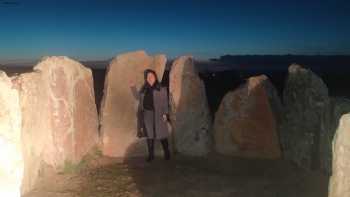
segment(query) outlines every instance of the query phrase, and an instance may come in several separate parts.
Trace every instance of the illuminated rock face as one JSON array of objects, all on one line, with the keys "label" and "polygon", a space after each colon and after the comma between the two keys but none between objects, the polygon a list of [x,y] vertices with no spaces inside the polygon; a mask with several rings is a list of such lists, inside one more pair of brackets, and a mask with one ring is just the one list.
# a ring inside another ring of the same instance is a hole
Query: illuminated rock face
[{"label": "illuminated rock face", "polygon": [[21,112],[19,102],[19,94],[17,90],[13,86],[11,80],[4,72],[0,71],[0,196],[13,197],[20,197],[20,190],[23,174],[23,161],[21,139]]},{"label": "illuminated rock face", "polygon": [[329,197],[341,197],[350,196],[350,139],[350,114],[346,114],[341,117],[338,128],[334,137],[333,142],[333,158],[332,175],[330,181],[329,193]]},{"label": "illuminated rock face", "polygon": [[34,67],[34,72],[22,74],[18,80],[21,90],[20,94],[23,119],[22,130],[25,163],[24,180],[22,190],[24,192],[29,191],[35,182],[43,163],[47,164],[57,170],[63,167],[66,162],[77,163],[81,161],[83,157],[91,151],[93,147],[98,145],[98,119],[96,107],[94,99],[93,81],[90,69],[86,68],[81,64],[66,57],[49,57],[42,60],[39,64]]},{"label": "illuminated rock face", "polygon": [[328,175],[331,175],[332,171],[332,142],[335,134],[338,127],[340,118],[345,114],[350,113],[350,100],[346,98],[334,97],[330,97],[330,101],[324,114],[323,119],[321,123],[320,140],[320,158],[321,170]]},{"label": "illuminated rock face", "polygon": [[169,89],[171,108],[171,114],[170,116],[173,127],[173,135],[175,143],[175,148],[177,152],[194,156],[205,156],[209,151],[210,144],[209,131],[211,128],[211,120],[203,81],[199,78],[197,70],[193,62],[193,58],[189,56],[184,56],[175,60],[171,68],[169,79]]},{"label": "illuminated rock face", "polygon": [[[223,99],[215,116],[214,127],[215,148],[217,152],[227,155],[258,158],[279,158],[281,154],[277,132],[278,128],[276,117],[278,115],[273,109],[273,100],[269,99],[269,95],[278,95],[267,92],[273,90],[267,86],[272,86],[266,76],[262,75],[263,76],[252,77],[247,80],[247,82],[234,91],[228,93]],[[280,105],[278,102],[278,98],[275,98],[275,104]]]},{"label": "illuminated rock face", "polygon": [[44,160],[45,151],[50,150],[52,146],[52,140],[49,136],[52,131],[48,122],[50,118],[48,107],[49,100],[48,99],[48,89],[46,88],[47,84],[44,83],[42,75],[38,72],[33,72],[20,75],[18,82],[21,87],[21,102],[23,118],[22,119],[22,137],[23,151],[25,167],[22,188],[23,193],[30,191],[37,180],[42,163]]},{"label": "illuminated rock face", "polygon": [[[163,55],[157,55],[153,57],[149,56],[143,51],[137,51],[119,55],[112,60],[108,68],[105,80],[104,93],[101,108],[100,121],[101,127],[101,131],[103,138],[103,154],[108,156],[119,157],[142,155],[146,155],[146,145],[136,137],[137,125],[137,108],[138,104],[137,91],[140,89],[144,82],[144,70],[149,68],[155,70],[161,82],[166,63],[166,57]],[[131,88],[131,84],[135,85],[135,89]]]}]

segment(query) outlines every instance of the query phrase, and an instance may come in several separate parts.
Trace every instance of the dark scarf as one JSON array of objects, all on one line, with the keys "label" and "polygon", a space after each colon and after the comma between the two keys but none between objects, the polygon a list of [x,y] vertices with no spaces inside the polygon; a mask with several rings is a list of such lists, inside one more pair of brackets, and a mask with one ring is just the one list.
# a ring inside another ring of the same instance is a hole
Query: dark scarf
[{"label": "dark scarf", "polygon": [[141,89],[142,92],[144,93],[148,91],[149,90],[153,91],[155,89],[159,91],[161,86],[159,82],[155,82],[153,86],[150,86],[148,82],[145,82]]},{"label": "dark scarf", "polygon": [[153,93],[154,90],[158,90],[160,89],[160,85],[157,83],[156,83],[152,86],[151,86],[147,83],[145,83],[143,91],[144,91],[143,108],[147,110],[154,110]]}]

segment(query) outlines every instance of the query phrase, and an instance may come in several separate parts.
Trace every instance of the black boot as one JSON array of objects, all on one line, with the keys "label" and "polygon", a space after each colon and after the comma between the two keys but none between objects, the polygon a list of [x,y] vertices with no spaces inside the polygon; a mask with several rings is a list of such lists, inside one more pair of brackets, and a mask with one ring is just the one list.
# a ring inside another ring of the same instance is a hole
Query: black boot
[{"label": "black boot", "polygon": [[146,160],[147,162],[151,162],[154,158],[154,139],[147,139],[148,154],[148,158]]},{"label": "black boot", "polygon": [[164,156],[165,160],[169,160],[170,158],[170,154],[168,142],[167,138],[160,140],[163,148],[164,154]]}]

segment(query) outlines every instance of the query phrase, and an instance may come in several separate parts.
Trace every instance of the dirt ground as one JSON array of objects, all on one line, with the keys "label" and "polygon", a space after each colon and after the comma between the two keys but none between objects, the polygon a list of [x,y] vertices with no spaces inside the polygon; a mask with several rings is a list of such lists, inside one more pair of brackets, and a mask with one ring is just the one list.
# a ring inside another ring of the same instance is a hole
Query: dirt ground
[{"label": "dirt ground", "polygon": [[158,157],[151,163],[146,163],[144,158],[131,158],[126,160],[101,157],[89,162],[85,167],[79,170],[57,174],[49,173],[42,177],[33,191],[23,197],[114,197],[129,196],[136,197],[140,196],[159,197],[164,197],[168,196],[173,197],[188,197],[192,196],[207,197],[217,197],[221,196],[238,197],[326,197],[328,188],[328,177],[324,176],[319,173],[306,171],[298,168],[288,162],[279,160],[275,161],[267,160],[253,160],[215,156],[211,156],[208,158],[192,158],[176,155],[169,161],[165,161],[162,157]]}]

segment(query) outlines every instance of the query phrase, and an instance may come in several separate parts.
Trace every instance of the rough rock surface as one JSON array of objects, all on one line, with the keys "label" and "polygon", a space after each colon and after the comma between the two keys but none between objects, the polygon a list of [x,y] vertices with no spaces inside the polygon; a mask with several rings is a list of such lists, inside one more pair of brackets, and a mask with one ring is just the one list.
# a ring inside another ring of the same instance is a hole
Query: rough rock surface
[{"label": "rough rock surface", "polygon": [[[280,96],[279,96],[277,91],[275,87],[270,80],[266,77],[267,78],[266,80],[262,80],[263,85],[266,91],[271,109],[274,115],[278,129],[278,130],[282,129],[281,128],[283,113],[283,107]],[[280,132],[280,131],[278,131],[278,135]]]},{"label": "rough rock surface", "polygon": [[[153,57],[148,55],[143,51],[137,51],[119,55],[112,60],[108,68],[105,81],[103,101],[102,101],[100,119],[101,131],[103,138],[103,154],[107,156],[118,157],[134,156],[146,154],[146,146],[141,139],[136,138],[137,124],[137,109],[138,103],[137,92],[142,86],[144,82],[144,70],[148,68],[154,69],[158,75],[159,81],[161,81],[166,64],[166,57],[163,55],[157,55]],[[136,87],[131,87],[132,83]]]},{"label": "rough rock surface", "polygon": [[266,76],[263,75],[249,78],[246,83],[242,85],[237,89],[226,94],[221,103],[218,110],[215,115],[214,128],[215,147],[217,152],[227,155],[245,157],[268,158],[279,158],[281,153],[278,137],[278,130],[276,116],[272,107],[279,108],[280,104],[279,99],[272,85]]},{"label": "rough rock surface", "polygon": [[320,157],[319,152],[321,124],[325,112],[329,104],[328,88],[321,79],[311,71],[294,64],[289,67],[289,73],[283,94],[284,112],[284,118],[281,131],[281,141],[285,158],[294,162],[300,166],[309,169],[318,169],[320,165]]},{"label": "rough rock surface", "polygon": [[17,89],[13,87],[11,80],[4,71],[0,71],[0,140],[0,196],[20,196],[20,190],[22,181],[24,164],[23,165],[23,160],[21,140],[21,113],[19,101],[19,94]]},{"label": "rough rock surface", "polygon": [[350,100],[345,98],[332,98],[331,96],[330,100],[330,104],[329,104],[323,119],[320,137],[320,162],[321,166],[320,166],[322,171],[329,175],[331,175],[332,163],[332,142],[336,131],[339,125],[339,121],[342,115],[349,113],[350,113]]},{"label": "rough rock surface", "polygon": [[169,79],[169,90],[171,110],[171,120],[173,128],[173,132],[175,148],[177,152],[189,155],[198,156],[206,155],[209,151],[211,142],[209,132],[211,128],[211,120],[203,81],[199,77],[195,66],[193,62],[193,58],[189,56],[182,56],[175,60],[171,68]]},{"label": "rough rock surface", "polygon": [[34,67],[34,72],[27,73],[23,74],[18,77],[18,83],[20,87],[20,100],[23,120],[22,127],[22,134],[25,160],[24,183],[22,187],[23,192],[29,191],[35,182],[39,174],[43,164],[47,164],[57,170],[62,169],[66,163],[78,164],[99,142],[98,133],[98,119],[94,96],[93,82],[91,70],[85,67],[79,63],[66,57],[54,57],[44,58],[40,63]]},{"label": "rough rock surface", "polygon": [[329,193],[329,197],[341,197],[350,196],[350,139],[350,114],[346,114],[341,117],[340,121],[339,126],[334,137],[333,144],[333,160],[332,175],[330,180]]}]

